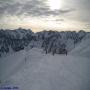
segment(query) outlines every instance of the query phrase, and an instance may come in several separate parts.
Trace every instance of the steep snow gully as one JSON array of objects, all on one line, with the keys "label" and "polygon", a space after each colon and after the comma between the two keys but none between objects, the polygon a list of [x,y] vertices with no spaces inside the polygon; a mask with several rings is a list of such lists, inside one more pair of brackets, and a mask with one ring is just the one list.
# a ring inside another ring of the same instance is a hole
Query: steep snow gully
[{"label": "steep snow gully", "polygon": [[[3,58],[2,59],[0,62],[1,69],[0,70],[1,71],[0,76],[1,83],[0,87],[4,87],[7,86],[11,87],[13,86],[17,87],[18,90],[90,90],[89,81],[89,61],[90,63],[89,59],[82,57],[76,56],[78,57],[71,55],[61,55],[55,54],[54,56],[50,54],[44,54],[44,52],[40,49],[34,48],[32,49],[27,51],[23,50],[14,54],[8,56]],[[0,90],[2,90],[1,88]],[[12,90],[14,90],[13,88]]]}]

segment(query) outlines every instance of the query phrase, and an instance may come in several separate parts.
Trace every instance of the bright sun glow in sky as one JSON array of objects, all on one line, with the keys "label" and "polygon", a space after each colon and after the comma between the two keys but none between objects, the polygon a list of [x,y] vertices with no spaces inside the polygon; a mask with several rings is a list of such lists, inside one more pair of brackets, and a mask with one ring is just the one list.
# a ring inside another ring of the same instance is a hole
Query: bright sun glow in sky
[{"label": "bright sun glow in sky", "polygon": [[51,10],[56,10],[57,8],[57,10],[61,8],[62,4],[61,0],[48,0],[48,4]]}]

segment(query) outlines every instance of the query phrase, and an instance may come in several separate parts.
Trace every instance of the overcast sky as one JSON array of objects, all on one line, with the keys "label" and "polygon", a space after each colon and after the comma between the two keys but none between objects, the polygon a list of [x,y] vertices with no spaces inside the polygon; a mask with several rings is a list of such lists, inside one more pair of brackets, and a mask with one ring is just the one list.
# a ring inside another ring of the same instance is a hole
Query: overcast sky
[{"label": "overcast sky", "polygon": [[61,31],[62,30],[80,30],[82,29],[88,31],[90,30],[90,0],[0,0],[0,28],[8,28],[12,29],[20,27],[25,28],[30,28],[34,31],[37,32],[35,31],[48,30],[57,30]]}]

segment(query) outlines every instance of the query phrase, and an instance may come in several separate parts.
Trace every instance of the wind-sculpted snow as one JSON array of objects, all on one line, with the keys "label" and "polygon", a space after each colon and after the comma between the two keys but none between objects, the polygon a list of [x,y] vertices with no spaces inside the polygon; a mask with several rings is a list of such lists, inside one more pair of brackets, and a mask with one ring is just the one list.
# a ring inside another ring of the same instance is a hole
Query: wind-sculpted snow
[{"label": "wind-sculpted snow", "polygon": [[[19,90],[90,90],[89,83],[89,67],[90,60],[86,58],[79,57],[68,55],[67,56],[63,55],[59,55],[55,54],[54,56],[50,54],[45,54],[42,50],[42,49],[33,48],[33,49],[20,52],[17,53],[19,54],[12,55],[7,58],[6,56],[7,61],[8,60],[10,64],[13,63],[11,64],[15,63],[10,61],[16,59],[16,63],[18,64],[10,67],[13,68],[13,72],[15,73],[11,74],[12,73],[11,69],[10,71],[7,66],[3,66],[3,67],[7,67],[8,73],[8,75],[6,79],[5,72],[1,73],[4,74],[5,80],[3,81],[2,79],[2,84],[0,85],[4,87],[7,86],[14,86],[18,87]],[[20,65],[19,68],[18,67],[17,69],[18,65]],[[20,62],[19,64],[17,63]],[[17,67],[14,67],[15,66]],[[18,69],[20,70],[17,70]]]}]

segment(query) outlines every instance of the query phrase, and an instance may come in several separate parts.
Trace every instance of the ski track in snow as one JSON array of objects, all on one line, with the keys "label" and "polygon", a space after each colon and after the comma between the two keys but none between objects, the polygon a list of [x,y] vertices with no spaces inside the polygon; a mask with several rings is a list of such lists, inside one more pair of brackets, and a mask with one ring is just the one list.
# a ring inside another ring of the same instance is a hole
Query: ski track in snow
[{"label": "ski track in snow", "polygon": [[[10,73],[6,82],[5,82],[1,85],[15,85],[19,87],[19,90],[90,90],[89,83],[89,60],[85,58],[72,56],[68,55],[69,56],[63,55],[56,55],[55,53],[55,56],[48,54],[43,54],[41,50],[35,48],[31,50],[26,52],[25,50],[24,55],[22,59],[22,60],[13,71],[14,73],[12,74]],[[25,60],[26,57],[26,63],[24,62]],[[18,59],[19,55],[17,58]]]}]

